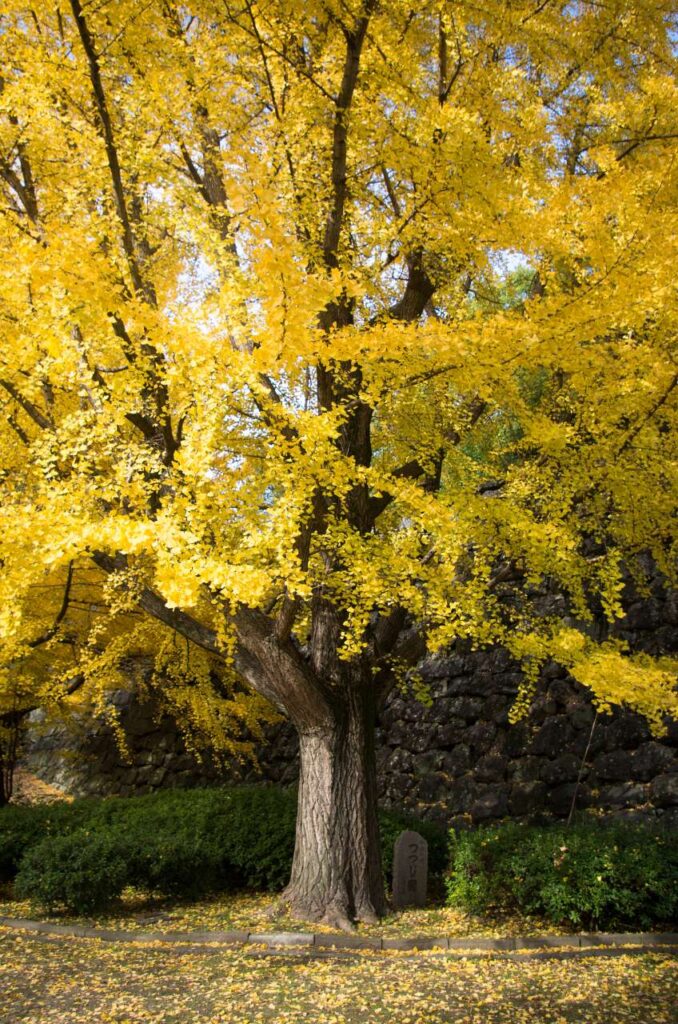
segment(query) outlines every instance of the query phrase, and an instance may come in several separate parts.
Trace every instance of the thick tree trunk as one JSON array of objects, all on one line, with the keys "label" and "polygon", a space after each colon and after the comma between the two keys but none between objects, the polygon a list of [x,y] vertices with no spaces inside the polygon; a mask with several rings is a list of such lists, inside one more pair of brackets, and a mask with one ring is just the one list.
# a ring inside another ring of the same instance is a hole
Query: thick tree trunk
[{"label": "thick tree trunk", "polygon": [[308,920],[320,920],[344,928],[351,928],[351,920],[374,921],[384,912],[384,893],[379,841],[376,795],[376,768],[374,738],[374,690],[371,678],[357,683],[355,677],[332,702],[332,714],[319,723],[296,723],[299,732],[301,764],[295,850],[290,883],[284,894],[295,916]]},{"label": "thick tree trunk", "polygon": [[[339,656],[344,615],[320,593],[314,597],[311,637],[307,653],[302,654],[294,642],[262,612],[240,606],[233,620],[239,633],[234,665],[245,680],[291,719],[300,736],[301,766],[295,851],[290,882],[283,895],[296,917],[308,920],[322,920],[349,929],[353,920],[373,921],[385,911],[377,814],[375,740],[374,735],[377,682],[368,656],[346,663]],[[141,598],[142,608],[207,650],[221,654],[217,634],[180,609],[169,609],[156,593],[147,588]],[[112,572],[107,555],[97,555],[97,564]]]}]

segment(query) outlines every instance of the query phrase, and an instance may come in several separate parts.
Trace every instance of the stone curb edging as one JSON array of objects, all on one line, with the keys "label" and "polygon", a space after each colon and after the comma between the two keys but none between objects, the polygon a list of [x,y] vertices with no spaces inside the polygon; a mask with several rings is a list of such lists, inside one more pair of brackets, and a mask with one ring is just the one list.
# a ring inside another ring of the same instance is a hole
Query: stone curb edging
[{"label": "stone curb edging", "polygon": [[237,931],[169,932],[143,932],[116,930],[76,925],[64,925],[0,916],[0,926],[11,929],[56,936],[84,938],[143,944],[160,943],[195,947],[210,944],[245,946],[300,947],[320,949],[394,951],[457,950],[514,951],[551,948],[575,951],[604,947],[634,946],[645,949],[678,948],[678,933],[586,933],[575,935],[552,935],[496,938],[480,937],[415,936],[410,938],[364,937],[340,933],[257,932]]}]

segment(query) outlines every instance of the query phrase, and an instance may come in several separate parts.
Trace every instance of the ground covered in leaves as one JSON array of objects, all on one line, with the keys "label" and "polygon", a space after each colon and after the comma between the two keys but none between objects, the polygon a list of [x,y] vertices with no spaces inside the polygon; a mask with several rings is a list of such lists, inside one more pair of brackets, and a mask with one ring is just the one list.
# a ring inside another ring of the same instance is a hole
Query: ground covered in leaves
[{"label": "ground covered in leaves", "polygon": [[[300,921],[289,916],[285,909],[277,907],[275,895],[258,893],[240,893],[220,894],[212,898],[193,902],[162,900],[153,900],[143,893],[127,890],[117,908],[94,919],[46,913],[30,903],[11,899],[8,888],[0,897],[0,916],[49,920],[61,923],[78,923],[128,931],[132,930],[166,932],[215,931],[241,930],[253,932],[284,931],[332,932],[330,928],[318,923]],[[459,909],[432,905],[422,909],[412,909],[390,914],[376,925],[359,925],[358,934],[391,937],[432,936],[479,936],[494,937],[548,934],[572,931],[541,920],[505,916],[500,918],[471,915]]]},{"label": "ground covered in leaves", "polygon": [[256,951],[207,947],[198,952],[184,952],[164,945],[143,946],[78,939],[34,937],[0,928],[0,1003],[2,1024],[308,1024],[474,1024],[675,1024],[678,970],[674,959],[660,954],[559,960],[515,960],[510,955],[457,960],[445,955],[359,954],[341,958],[324,958],[256,955]]}]

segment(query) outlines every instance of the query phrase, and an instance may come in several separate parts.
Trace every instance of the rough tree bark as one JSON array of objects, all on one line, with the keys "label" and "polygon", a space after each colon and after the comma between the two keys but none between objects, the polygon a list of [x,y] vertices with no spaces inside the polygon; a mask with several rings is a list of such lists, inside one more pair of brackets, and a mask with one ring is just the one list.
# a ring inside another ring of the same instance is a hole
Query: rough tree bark
[{"label": "rough tree bark", "polygon": [[371,660],[367,655],[344,661],[339,655],[344,614],[318,590],[312,602],[312,624],[309,646],[303,653],[292,638],[283,634],[266,616],[242,609],[237,616],[241,670],[253,687],[274,701],[297,729],[300,745],[300,777],[296,839],[291,878],[283,896],[295,916],[307,920],[321,920],[348,930],[353,920],[372,922],[384,912],[384,897],[377,814],[375,738],[376,689]]},{"label": "rough tree bark", "polygon": [[295,723],[300,739],[300,778],[295,850],[290,882],[284,894],[294,915],[307,920],[321,920],[344,929],[349,927],[352,919],[373,923],[384,911],[384,893],[379,843],[374,732],[375,706],[373,679],[361,665],[350,664],[343,672],[345,684],[341,691],[333,691],[324,716]]}]

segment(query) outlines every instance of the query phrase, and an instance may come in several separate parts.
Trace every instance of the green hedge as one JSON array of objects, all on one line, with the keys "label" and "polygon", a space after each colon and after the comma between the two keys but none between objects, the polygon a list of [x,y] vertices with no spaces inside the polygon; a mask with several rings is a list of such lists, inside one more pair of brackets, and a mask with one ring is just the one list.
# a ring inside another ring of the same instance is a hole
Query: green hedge
[{"label": "green hedge", "polygon": [[621,926],[648,927],[656,923],[675,921],[678,910],[678,847],[675,834],[628,823],[609,823],[583,820],[568,827],[559,823],[541,827],[510,823],[451,834],[450,872],[447,881],[448,903],[476,913],[503,911],[540,916],[556,923],[597,929]]},{"label": "green hedge", "polygon": [[[296,793],[273,787],[251,786],[192,790],[168,790],[140,797],[77,801],[40,807],[10,807],[0,810],[0,876],[6,879],[16,878],[16,893],[51,907],[60,904],[75,912],[101,907],[117,898],[125,885],[172,896],[192,896],[232,888],[279,891],[289,879],[295,836]],[[386,878],[390,880],[394,839],[403,828],[417,828],[429,841],[431,873],[443,874],[446,863],[446,842],[444,830],[404,815],[381,811],[380,821]],[[107,864],[112,881],[106,898]],[[119,860],[125,864],[124,877],[120,880]]]},{"label": "green hedge", "polygon": [[85,825],[97,806],[102,801],[88,800],[80,800],[72,803],[60,802],[41,805],[10,805],[0,808],[0,881],[8,881],[15,877],[22,859],[26,851],[47,837],[63,835]]},{"label": "green hedge", "polygon": [[67,834],[46,838],[25,852],[15,884],[16,895],[34,900],[49,909],[62,906],[74,912],[90,913],[103,909],[120,896],[127,882],[127,867],[126,852],[118,836],[103,829],[93,833],[82,828]]}]

